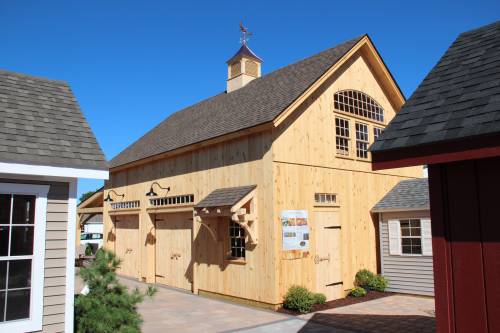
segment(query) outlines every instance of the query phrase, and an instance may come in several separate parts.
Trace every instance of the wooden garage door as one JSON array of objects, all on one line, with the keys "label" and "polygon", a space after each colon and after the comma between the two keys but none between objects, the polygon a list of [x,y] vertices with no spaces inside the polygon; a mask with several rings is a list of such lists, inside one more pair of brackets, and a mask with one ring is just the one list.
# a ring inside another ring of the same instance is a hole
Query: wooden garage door
[{"label": "wooden garage door", "polygon": [[125,215],[121,216],[117,216],[115,222],[116,231],[115,250],[116,255],[122,260],[121,266],[117,271],[118,274],[138,278],[139,276],[138,266],[139,258],[139,220],[137,215]]},{"label": "wooden garage door", "polygon": [[192,212],[181,213],[161,214],[157,215],[155,220],[156,230],[156,282],[183,289],[191,290],[192,286],[192,267],[191,258],[192,236]]},{"label": "wooden garage door", "polygon": [[339,214],[337,211],[316,211],[314,220],[316,232],[315,231],[316,243],[316,253],[314,259],[316,270],[316,281],[317,291],[325,294],[328,300],[338,299],[343,297],[342,273],[341,268],[341,234]]}]

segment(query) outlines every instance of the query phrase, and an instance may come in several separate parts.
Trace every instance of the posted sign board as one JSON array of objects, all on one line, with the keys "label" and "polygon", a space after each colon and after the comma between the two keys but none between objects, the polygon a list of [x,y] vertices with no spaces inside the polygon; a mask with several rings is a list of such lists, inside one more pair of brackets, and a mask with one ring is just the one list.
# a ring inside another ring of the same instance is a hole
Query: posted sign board
[{"label": "posted sign board", "polygon": [[283,251],[292,250],[308,250],[309,246],[309,237],[308,214],[307,210],[283,210],[281,213],[281,217],[283,245]]}]

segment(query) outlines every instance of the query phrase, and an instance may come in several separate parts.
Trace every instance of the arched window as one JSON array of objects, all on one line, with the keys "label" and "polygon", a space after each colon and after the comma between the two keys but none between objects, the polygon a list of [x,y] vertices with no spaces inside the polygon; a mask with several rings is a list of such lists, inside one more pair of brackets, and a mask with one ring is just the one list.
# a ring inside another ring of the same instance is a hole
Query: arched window
[{"label": "arched window", "polygon": [[334,94],[334,103],[335,109],[345,112],[377,121],[382,122],[384,121],[384,111],[382,107],[373,99],[369,96],[362,92],[354,90],[344,90],[338,92]]}]

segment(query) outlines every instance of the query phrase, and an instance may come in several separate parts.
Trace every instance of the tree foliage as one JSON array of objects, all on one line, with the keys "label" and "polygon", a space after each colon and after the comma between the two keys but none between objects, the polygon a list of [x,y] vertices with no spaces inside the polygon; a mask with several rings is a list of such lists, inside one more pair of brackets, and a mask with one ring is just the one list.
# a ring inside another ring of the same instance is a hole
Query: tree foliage
[{"label": "tree foliage", "polygon": [[75,328],[77,333],[111,333],[115,332],[124,333],[139,333],[142,320],[136,308],[137,304],[143,301],[146,295],[151,296],[157,291],[150,286],[145,294],[141,293],[137,288],[130,293],[124,285],[120,284],[115,273],[120,264],[120,260],[111,252],[100,248],[96,254],[96,258],[93,262],[90,267],[81,269],[79,274],[88,286],[90,292],[86,295],[79,295],[75,301]]},{"label": "tree foliage", "polygon": [[82,193],[79,199],[79,204],[81,203],[90,197],[96,192],[94,191],[87,191],[89,192]]}]

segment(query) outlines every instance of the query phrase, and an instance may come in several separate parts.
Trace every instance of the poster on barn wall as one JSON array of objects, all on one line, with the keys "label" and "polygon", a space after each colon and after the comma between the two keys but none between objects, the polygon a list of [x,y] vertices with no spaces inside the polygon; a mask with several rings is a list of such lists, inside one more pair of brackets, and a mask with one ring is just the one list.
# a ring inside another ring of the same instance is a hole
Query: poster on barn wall
[{"label": "poster on barn wall", "polygon": [[307,210],[283,210],[281,213],[282,235],[283,241],[283,251],[292,250],[308,250],[309,246],[309,237],[308,214]]}]

